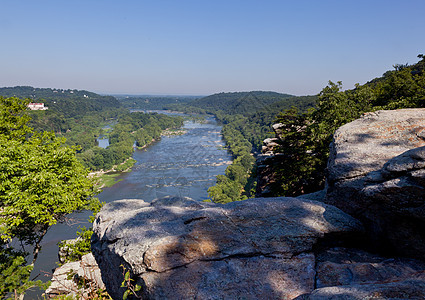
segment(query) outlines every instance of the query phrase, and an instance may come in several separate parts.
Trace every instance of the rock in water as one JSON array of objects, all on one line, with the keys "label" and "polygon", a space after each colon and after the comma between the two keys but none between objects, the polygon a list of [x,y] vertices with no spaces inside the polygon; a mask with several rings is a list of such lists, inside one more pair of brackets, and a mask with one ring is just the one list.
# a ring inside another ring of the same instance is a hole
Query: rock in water
[{"label": "rock in water", "polygon": [[115,299],[121,299],[125,289],[120,287],[123,280],[122,267],[131,271],[133,282],[142,286],[142,296],[147,299],[239,299],[291,299],[314,290],[315,260],[312,249],[316,242],[327,234],[347,235],[363,230],[359,222],[335,207],[314,201],[292,198],[257,198],[223,205],[199,202],[186,198],[163,198],[150,203],[139,200],[120,200],[105,205],[97,216],[94,225],[92,248],[102,273],[102,277],[109,293]]},{"label": "rock in water", "polygon": [[376,249],[390,251],[399,255],[404,255],[424,259],[425,255],[425,109],[404,109],[393,111],[379,111],[366,114],[361,118],[341,127],[335,132],[328,164],[327,193],[325,202],[336,206],[362,221],[370,235]]}]

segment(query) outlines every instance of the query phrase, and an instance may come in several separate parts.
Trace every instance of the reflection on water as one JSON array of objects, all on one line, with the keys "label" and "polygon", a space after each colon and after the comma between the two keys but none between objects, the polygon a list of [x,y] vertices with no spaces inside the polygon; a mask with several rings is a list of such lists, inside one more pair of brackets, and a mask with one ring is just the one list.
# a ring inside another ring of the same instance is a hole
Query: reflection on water
[{"label": "reflection on water", "polygon": [[[219,174],[224,174],[227,165],[231,163],[231,157],[223,148],[224,144],[220,134],[221,129],[212,117],[200,124],[192,121],[185,121],[184,127],[187,133],[179,136],[165,136],[159,141],[144,149],[135,151],[133,158],[137,161],[131,172],[123,174],[118,178],[123,180],[109,188],[104,189],[97,197],[103,202],[108,202],[120,199],[140,199],[149,202],[157,198],[172,195],[186,196],[201,201],[208,198],[207,188],[215,184],[215,177]],[[86,212],[70,214],[68,223],[60,224],[53,226],[44,238],[43,247],[35,266],[33,274],[42,274],[36,279],[49,280],[57,258],[58,249],[57,244],[60,240],[75,238],[75,233],[79,226],[91,226],[87,221],[90,214]],[[24,299],[35,299],[40,293],[29,293]]]}]

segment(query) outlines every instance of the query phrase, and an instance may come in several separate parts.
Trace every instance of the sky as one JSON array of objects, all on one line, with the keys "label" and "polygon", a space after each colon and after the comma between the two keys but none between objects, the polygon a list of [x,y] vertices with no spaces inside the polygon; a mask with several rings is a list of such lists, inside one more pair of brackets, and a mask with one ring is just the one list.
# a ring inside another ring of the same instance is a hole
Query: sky
[{"label": "sky", "polygon": [[345,89],[352,89],[355,83],[362,84],[392,69],[395,64],[417,63],[417,54],[425,54],[425,0],[233,0],[81,0],[66,1],[22,0],[0,0],[0,87],[24,85],[45,88],[80,89],[106,94],[205,95],[221,92],[264,90],[299,95],[317,94],[331,81],[342,81]]}]

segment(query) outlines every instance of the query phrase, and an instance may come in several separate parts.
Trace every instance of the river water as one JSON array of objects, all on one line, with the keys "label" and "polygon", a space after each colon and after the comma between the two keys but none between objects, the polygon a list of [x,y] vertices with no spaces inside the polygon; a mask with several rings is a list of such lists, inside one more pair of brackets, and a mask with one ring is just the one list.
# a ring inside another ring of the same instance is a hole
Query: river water
[{"label": "river water", "polygon": [[[224,174],[227,165],[231,163],[231,157],[223,147],[224,143],[220,134],[221,128],[211,116],[204,122],[185,121],[183,129],[187,132],[183,135],[165,136],[158,141],[144,149],[134,151],[133,158],[137,160],[131,172],[121,174],[118,178],[119,182],[110,188],[106,188],[97,196],[103,203],[121,199],[140,199],[150,202],[154,199],[166,196],[185,196],[200,201],[208,199],[207,189],[215,184],[215,177],[220,174]],[[58,248],[57,244],[60,240],[76,238],[75,233],[79,226],[91,226],[87,221],[91,213],[83,212],[70,215],[67,222],[53,226],[45,236],[42,249],[32,274],[41,274],[36,278],[45,281],[50,279],[58,257]],[[24,299],[37,299],[41,293],[29,291]]]}]

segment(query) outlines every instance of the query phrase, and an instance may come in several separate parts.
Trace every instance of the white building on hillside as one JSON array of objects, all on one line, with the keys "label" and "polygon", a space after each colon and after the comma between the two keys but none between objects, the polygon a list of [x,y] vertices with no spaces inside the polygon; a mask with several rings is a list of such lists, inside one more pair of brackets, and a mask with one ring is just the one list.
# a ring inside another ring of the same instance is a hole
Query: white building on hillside
[{"label": "white building on hillside", "polygon": [[28,106],[29,109],[34,110],[46,110],[49,108],[44,106],[44,103],[29,103]]}]

